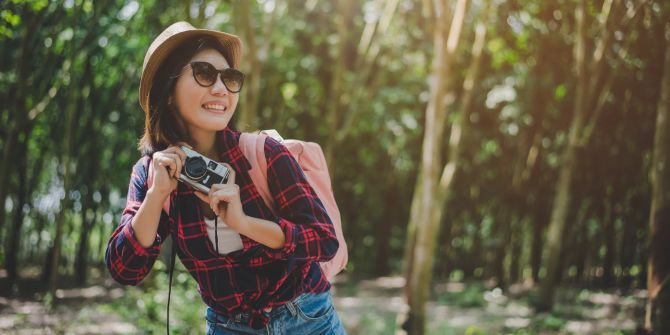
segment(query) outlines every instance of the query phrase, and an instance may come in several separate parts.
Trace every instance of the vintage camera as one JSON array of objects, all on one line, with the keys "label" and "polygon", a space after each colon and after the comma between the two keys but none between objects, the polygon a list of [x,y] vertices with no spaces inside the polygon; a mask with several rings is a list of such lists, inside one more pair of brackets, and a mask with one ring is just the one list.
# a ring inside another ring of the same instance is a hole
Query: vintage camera
[{"label": "vintage camera", "polygon": [[229,175],[229,169],[225,166],[204,156],[193,150],[185,146],[181,146],[181,149],[186,153],[187,157],[180,173],[179,180],[193,187],[197,190],[208,194],[212,185],[215,184],[226,183]]}]

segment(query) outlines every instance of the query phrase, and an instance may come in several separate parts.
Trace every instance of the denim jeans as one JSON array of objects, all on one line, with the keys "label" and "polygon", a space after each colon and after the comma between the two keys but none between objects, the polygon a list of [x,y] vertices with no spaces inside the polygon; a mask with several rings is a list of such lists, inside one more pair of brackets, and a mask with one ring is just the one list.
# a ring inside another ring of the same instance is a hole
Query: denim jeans
[{"label": "denim jeans", "polygon": [[313,335],[322,334],[347,335],[334,307],[330,291],[321,293],[303,293],[295,299],[283,305],[274,308],[269,312],[270,320],[266,327],[262,329],[254,329],[245,324],[249,314],[244,313],[231,317],[219,314],[209,307],[206,312],[207,330],[208,335],[232,334],[301,335]]}]

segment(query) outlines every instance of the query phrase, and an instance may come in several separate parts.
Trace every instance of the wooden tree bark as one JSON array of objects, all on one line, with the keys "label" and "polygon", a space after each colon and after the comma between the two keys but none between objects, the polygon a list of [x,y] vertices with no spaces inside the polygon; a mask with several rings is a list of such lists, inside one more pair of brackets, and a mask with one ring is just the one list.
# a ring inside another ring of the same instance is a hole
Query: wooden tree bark
[{"label": "wooden tree bark", "polygon": [[[64,224],[65,226],[66,215],[70,208],[70,203],[69,194],[71,186],[72,168],[73,163],[72,160],[74,134],[77,129],[73,129],[77,112],[77,101],[80,97],[78,86],[72,84],[69,89],[70,94],[66,110],[65,127],[63,135],[63,156],[62,160],[63,172],[63,183],[64,197],[60,201],[60,209],[55,222],[56,226],[50,263],[51,267],[48,282],[48,300],[54,301],[57,282],[59,275],[59,265],[60,259]],[[70,77],[71,83],[76,83],[77,76],[75,63],[77,59],[76,45],[73,39],[69,55],[70,65]],[[81,7],[75,5],[73,20],[73,26],[77,27],[77,22]]]},{"label": "wooden tree bark", "polygon": [[252,129],[256,127],[257,109],[260,77],[260,62],[258,58],[258,50],[254,28],[251,22],[251,1],[245,0],[237,0],[233,2],[234,8],[234,14],[236,29],[240,34],[244,42],[244,50],[245,56],[243,61],[245,70],[248,74],[245,78],[245,86],[243,92],[243,102],[240,107],[242,108],[238,125],[242,129]]},{"label": "wooden tree bark", "polygon": [[670,23],[666,22],[665,29],[665,40],[666,44],[664,66],[664,71],[657,112],[653,158],[651,170],[651,182],[652,190],[651,209],[649,222],[650,236],[650,252],[648,261],[647,282],[648,299],[645,320],[645,329],[656,334],[666,334],[670,332],[670,256],[670,243],[670,185],[670,149],[669,144],[670,138]]},{"label": "wooden tree bark", "polygon": [[[456,4],[451,26],[447,27],[446,13],[448,8],[447,1],[435,2],[434,56],[433,60],[429,102],[426,111],[420,170],[412,202],[405,259],[407,300],[409,304],[409,314],[405,327],[409,334],[423,334],[425,330],[425,305],[429,294],[437,239],[444,211],[444,205],[452,188],[454,175],[460,163],[463,137],[468,131],[468,113],[472,100],[472,89],[478,73],[479,59],[482,53],[486,30],[486,14],[482,15],[484,21],[478,27],[473,50],[473,63],[470,74],[464,84],[465,91],[463,105],[459,118],[452,126],[449,142],[449,156],[444,167],[442,155],[444,151],[443,140],[447,114],[445,100],[448,90],[448,80],[452,71],[454,54],[459,42],[468,0],[459,0]],[[484,7],[488,13],[490,5],[487,1]]]},{"label": "wooden tree bark", "polygon": [[596,47],[592,58],[587,59],[588,35],[587,17],[588,13],[586,0],[580,0],[576,8],[576,34],[574,48],[576,82],[574,111],[568,135],[568,142],[563,150],[558,181],[557,181],[547,236],[547,257],[546,261],[547,275],[541,283],[539,298],[536,302],[536,309],[540,311],[550,310],[553,305],[554,293],[560,277],[560,256],[563,250],[562,237],[564,233],[571,203],[571,185],[577,166],[576,162],[579,149],[587,142],[597,121],[609,89],[610,79],[606,78],[608,56],[611,52],[611,45],[615,31],[622,29],[638,17],[639,10],[646,1],[641,1],[618,18],[613,19],[613,13],[617,13],[624,6],[623,1],[605,0],[600,14],[600,32],[602,37],[595,42]]},{"label": "wooden tree bark", "polygon": [[603,233],[601,237],[603,238],[606,250],[603,260],[603,272],[602,285],[605,289],[614,286],[614,264],[616,252],[616,240],[615,219],[616,215],[614,207],[615,202],[612,194],[613,190],[608,189],[607,194],[604,200],[605,202],[605,211],[603,219]]},{"label": "wooden tree bark", "polygon": [[[65,127],[63,135],[64,141],[64,152],[62,160],[63,171],[63,181],[64,197],[60,202],[60,211],[57,216],[56,223],[56,228],[54,238],[53,251],[51,255],[51,269],[49,277],[49,295],[53,298],[57,287],[57,282],[59,274],[59,268],[63,235],[63,230],[65,225],[66,215],[69,211],[71,202],[69,198],[69,194],[71,189],[72,176],[74,172],[72,168],[73,148],[74,126],[74,119],[77,111],[75,106],[71,105],[67,110]],[[77,99],[77,94],[73,92],[72,99]]]},{"label": "wooden tree bark", "polygon": [[[8,129],[3,143],[2,157],[0,161],[0,239],[2,236],[5,217],[5,200],[8,194],[9,182],[9,177],[12,173],[13,169],[13,158],[16,153],[17,145],[21,131],[26,128],[26,124],[28,120],[28,113],[24,113],[28,108],[26,99],[30,89],[25,80],[19,80],[16,86],[12,86],[8,95],[14,103],[8,109],[9,120]],[[28,22],[22,26],[21,33],[21,40],[17,60],[16,73],[17,78],[26,78],[30,71],[30,55],[32,46],[31,43],[39,28],[39,22],[43,19],[46,14],[46,9],[34,14],[27,6],[24,6],[21,16]],[[3,50],[3,56],[7,51]],[[0,108],[7,108],[5,105]]]},{"label": "wooden tree bark", "polygon": [[[367,22],[361,34],[358,44],[357,51],[352,50],[355,46],[351,30],[354,5],[353,0],[345,0],[338,3],[339,17],[335,19],[338,33],[338,49],[329,92],[327,119],[330,131],[324,147],[324,153],[329,164],[333,161],[334,150],[344,142],[364,109],[360,104],[367,104],[378,89],[379,78],[376,74],[383,45],[380,41],[390,26],[400,0],[375,0],[374,5],[381,13],[380,19]],[[345,87],[345,74],[354,78],[352,81],[361,84],[365,83],[365,90],[358,85]],[[356,57],[351,57],[354,53]]]},{"label": "wooden tree bark", "polygon": [[[88,163],[86,168],[83,173],[84,186],[86,185],[83,196],[81,216],[81,224],[79,243],[77,250],[77,255],[75,261],[75,270],[77,282],[82,285],[86,283],[90,244],[89,238],[91,230],[95,221],[88,219],[87,214],[90,207],[94,212],[97,206],[93,202],[93,195],[96,175],[100,165],[100,148],[98,148],[98,140],[97,136],[90,136],[84,133],[87,142],[84,156]],[[95,129],[95,125],[98,121],[99,113],[96,113],[97,102],[100,101],[99,97],[94,91],[96,90],[91,90],[88,112],[89,116],[84,127],[85,130]],[[89,58],[86,62],[84,75],[83,78],[89,78],[87,86],[90,90],[95,86],[91,76],[92,68],[92,63]]]},{"label": "wooden tree bark", "polygon": [[[237,125],[240,130],[255,130],[259,128],[258,111],[260,92],[260,78],[267,56],[261,56],[266,55],[270,52],[272,39],[271,36],[277,17],[277,8],[279,4],[275,3],[273,11],[264,15],[254,17],[252,11],[252,1],[244,0],[233,0],[234,22],[236,31],[240,36],[243,41],[243,48],[244,55],[242,63],[242,69],[246,74],[244,87],[241,93],[242,97],[239,104],[238,109],[240,109]],[[259,20],[263,22],[260,26],[262,25],[263,43],[259,43],[256,34],[256,30],[252,22],[254,20]]]},{"label": "wooden tree bark", "polygon": [[28,139],[24,137],[17,149],[18,157],[13,161],[16,166],[18,174],[19,183],[17,191],[16,204],[14,204],[14,217],[6,247],[6,266],[9,282],[12,288],[17,284],[18,277],[18,255],[20,248],[21,233],[23,221],[23,208],[27,201],[28,185],[27,180],[27,143]]},{"label": "wooden tree bark", "polygon": [[557,184],[547,239],[548,258],[547,263],[547,274],[540,287],[540,297],[537,306],[538,310],[550,310],[553,304],[554,294],[557,283],[560,255],[562,251],[562,239],[570,204],[570,191],[572,179],[576,166],[576,158],[581,133],[584,123],[585,96],[589,78],[587,73],[586,52],[587,33],[586,28],[586,0],[580,0],[576,12],[576,19],[577,31],[574,51],[575,55],[575,66],[577,81],[575,104],[575,109],[569,133],[569,139],[563,153],[562,163]]},{"label": "wooden tree bark", "polygon": [[332,72],[328,101],[327,122],[330,126],[329,136],[324,152],[327,162],[333,162],[333,155],[337,130],[339,129],[343,113],[342,109],[346,103],[344,100],[344,78],[346,66],[348,62],[348,47],[350,43],[351,27],[350,23],[354,4],[353,0],[342,0],[337,2],[338,6],[338,13],[335,18],[337,30],[337,53],[334,60],[335,63]]}]

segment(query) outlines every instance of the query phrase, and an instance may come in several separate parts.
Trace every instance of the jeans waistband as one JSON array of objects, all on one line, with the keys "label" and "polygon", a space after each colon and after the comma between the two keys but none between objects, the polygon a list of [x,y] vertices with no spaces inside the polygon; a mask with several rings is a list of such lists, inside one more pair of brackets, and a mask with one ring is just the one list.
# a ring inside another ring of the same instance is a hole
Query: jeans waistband
[{"label": "jeans waistband", "polygon": [[[289,313],[292,315],[297,315],[297,309],[296,304],[313,294],[314,293],[303,293],[299,295],[299,296],[292,300],[277,306],[274,306],[271,311],[267,312],[261,312],[272,318],[284,313]],[[237,323],[246,323],[250,317],[252,313],[240,313],[232,315],[221,314],[215,311],[211,307],[207,309],[207,313],[209,317],[214,318],[220,321],[222,320],[219,316],[229,319]],[[320,293],[315,294],[325,294],[329,293],[328,291]]]}]

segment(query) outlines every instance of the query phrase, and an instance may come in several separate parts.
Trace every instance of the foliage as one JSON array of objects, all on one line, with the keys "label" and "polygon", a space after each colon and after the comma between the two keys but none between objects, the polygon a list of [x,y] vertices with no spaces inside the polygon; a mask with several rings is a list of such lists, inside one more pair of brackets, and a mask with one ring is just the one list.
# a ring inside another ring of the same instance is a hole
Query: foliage
[{"label": "foliage", "polygon": [[[0,192],[0,244],[1,288],[19,283],[22,269],[37,265],[48,275],[59,215],[63,213],[62,253],[55,271],[63,275],[78,272],[78,267],[102,267],[107,239],[120,220],[132,164],[140,157],[135,147],[144,127],[144,115],[138,106],[138,88],[143,58],[150,41],[171,22],[187,19],[198,26],[256,36],[260,66],[256,124],[240,125],[248,129],[277,128],[284,137],[316,141],[332,153],[329,163],[351,257],[347,272],[353,280],[401,273],[413,190],[418,176],[433,53],[431,1],[394,1],[352,0],[349,10],[329,1],[260,0],[251,2],[251,32],[236,24],[236,1],[176,0],[161,1],[107,0],[0,1]],[[546,237],[563,151],[566,146],[577,87],[574,73],[575,1],[494,0],[495,14],[487,26],[488,36],[467,122],[471,130],[463,140],[463,154],[439,234],[434,274],[437,280],[494,280],[505,293],[513,283],[538,282],[546,275]],[[579,148],[567,228],[562,238],[561,279],[567,284],[584,288],[643,288],[646,284],[649,204],[651,188],[649,177],[655,120],[663,62],[663,27],[668,11],[667,1],[646,1],[639,18],[613,34],[606,64],[607,83],[600,116],[589,128],[590,134]],[[463,112],[464,79],[470,72],[475,27],[487,2],[472,0],[466,12],[462,40],[453,56],[454,69],[447,81],[452,90],[443,105],[448,114],[444,142],[450,141],[450,128]],[[156,279],[108,306],[156,332],[161,331],[163,279]],[[463,293],[439,295],[437,301],[464,307],[485,307],[484,287],[470,284]],[[602,0],[589,3],[590,36],[598,36]],[[389,320],[369,316],[368,328],[390,331]],[[543,329],[561,329],[561,318],[548,317],[538,321]],[[179,272],[177,290],[192,291],[193,281]],[[184,324],[201,325],[201,315],[183,313]],[[142,300],[141,317],[126,307]],[[338,31],[339,19],[346,23],[342,41]],[[587,46],[590,55],[598,48],[594,39]],[[333,125],[330,118],[333,109],[339,114]]]}]

